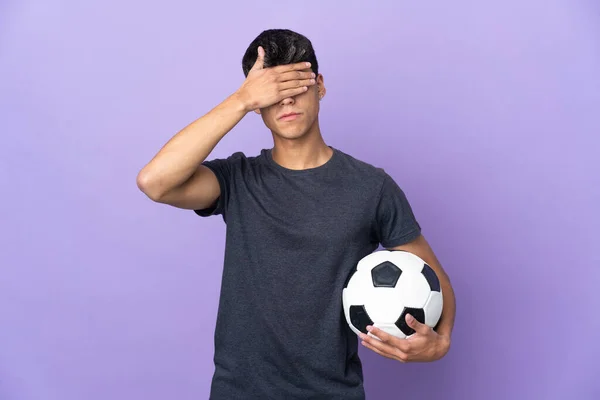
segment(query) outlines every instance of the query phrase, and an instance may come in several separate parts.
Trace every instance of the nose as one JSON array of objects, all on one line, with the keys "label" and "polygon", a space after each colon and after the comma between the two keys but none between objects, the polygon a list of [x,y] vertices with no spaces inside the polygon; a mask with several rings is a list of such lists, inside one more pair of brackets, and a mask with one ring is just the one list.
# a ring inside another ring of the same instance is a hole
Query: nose
[{"label": "nose", "polygon": [[294,104],[295,100],[294,101],[293,97],[287,97],[282,100],[280,104],[285,106],[286,105],[290,105]]}]

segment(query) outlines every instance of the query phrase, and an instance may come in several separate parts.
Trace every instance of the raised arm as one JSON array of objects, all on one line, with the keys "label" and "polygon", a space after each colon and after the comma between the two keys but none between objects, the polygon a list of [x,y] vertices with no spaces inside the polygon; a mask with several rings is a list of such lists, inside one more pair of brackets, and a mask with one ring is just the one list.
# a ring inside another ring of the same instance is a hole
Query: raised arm
[{"label": "raised arm", "polygon": [[242,86],[233,94],[205,115],[188,125],[168,141],[152,159],[149,163],[142,168],[137,177],[137,186],[152,200],[181,208],[192,209],[201,209],[211,206],[221,194],[217,178],[209,168],[201,165],[223,137],[236,126],[248,112],[275,104],[286,98],[305,92],[308,87],[315,84],[314,73],[302,71],[310,67],[309,63],[303,62],[269,68],[264,67],[264,50],[259,46],[257,59]]},{"label": "raised arm", "polygon": [[211,170],[201,164],[208,156],[221,139],[248,113],[238,93],[235,93],[202,117],[194,121],[171,138],[139,173],[137,177],[137,184],[140,190],[154,201],[171,205],[179,208],[194,209],[207,208],[220,196],[219,184],[215,175]]}]

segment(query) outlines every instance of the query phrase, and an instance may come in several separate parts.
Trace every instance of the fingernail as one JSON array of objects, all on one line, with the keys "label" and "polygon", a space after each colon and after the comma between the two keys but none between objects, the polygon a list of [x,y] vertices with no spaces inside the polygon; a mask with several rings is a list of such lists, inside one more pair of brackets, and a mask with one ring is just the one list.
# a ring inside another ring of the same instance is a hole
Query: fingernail
[{"label": "fingernail", "polygon": [[315,73],[313,73],[311,74],[312,78],[315,78],[316,77]]},{"label": "fingernail", "polygon": [[306,66],[309,67],[311,66],[311,63],[310,62],[306,62]]},{"label": "fingernail", "polygon": [[406,318],[407,322],[412,322],[413,320],[413,319],[412,315],[408,314],[407,313]]},{"label": "fingernail", "polygon": [[366,327],[367,331],[371,332],[370,331],[374,328],[372,326],[368,326]]}]

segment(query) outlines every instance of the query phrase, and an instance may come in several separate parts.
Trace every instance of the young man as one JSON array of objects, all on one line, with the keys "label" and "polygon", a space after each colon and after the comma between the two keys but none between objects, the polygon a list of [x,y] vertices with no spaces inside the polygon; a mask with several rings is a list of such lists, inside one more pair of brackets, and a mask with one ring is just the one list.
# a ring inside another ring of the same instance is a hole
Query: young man
[{"label": "young man", "polygon": [[[454,295],[448,278],[425,239],[403,192],[387,173],[326,144],[319,129],[319,103],[326,91],[311,42],[304,36],[288,30],[269,30],[260,34],[250,45],[242,61],[246,79],[238,90],[209,112],[177,133],[138,174],[137,185],[153,201],[195,211],[200,216],[221,215],[227,225],[225,259],[215,337],[215,366],[210,399],[364,399],[362,366],[358,354],[358,338],[345,323],[340,295],[346,280],[358,261],[378,248],[380,243],[387,249],[406,250],[423,258],[439,274],[445,298],[441,321],[434,330],[410,318],[406,322],[417,331],[410,339],[396,339],[375,328],[371,332],[382,341],[364,335],[359,338],[363,345],[383,356],[404,362],[437,360],[448,352],[454,319]],[[206,160],[219,141],[247,114],[253,110],[260,115],[273,136],[274,147],[250,158],[239,152],[223,159]]]}]

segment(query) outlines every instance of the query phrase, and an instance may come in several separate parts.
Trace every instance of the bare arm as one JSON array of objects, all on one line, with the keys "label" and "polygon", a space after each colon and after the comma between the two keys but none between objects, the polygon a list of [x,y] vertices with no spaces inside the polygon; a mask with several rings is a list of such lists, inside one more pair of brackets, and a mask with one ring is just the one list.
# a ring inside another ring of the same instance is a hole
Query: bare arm
[{"label": "bare arm", "polygon": [[259,46],[257,60],[240,89],[226,99],[208,113],[187,126],[170,139],[153,158],[137,175],[137,187],[154,201],[188,209],[200,209],[210,207],[220,196],[220,186],[214,173],[208,168],[201,165],[223,137],[238,124],[245,115],[252,110],[267,107],[287,98],[305,92],[308,87],[315,84],[313,72],[302,72],[311,65],[305,62],[268,68],[264,68],[264,50]]},{"label": "bare arm", "polygon": [[154,157],[139,173],[137,177],[137,184],[141,191],[154,201],[168,204],[182,208],[196,209],[210,206],[220,196],[220,190],[218,182],[213,172],[201,164],[208,156],[221,139],[247,114],[244,104],[236,93],[225,100],[205,115],[188,125],[169,140]]}]

